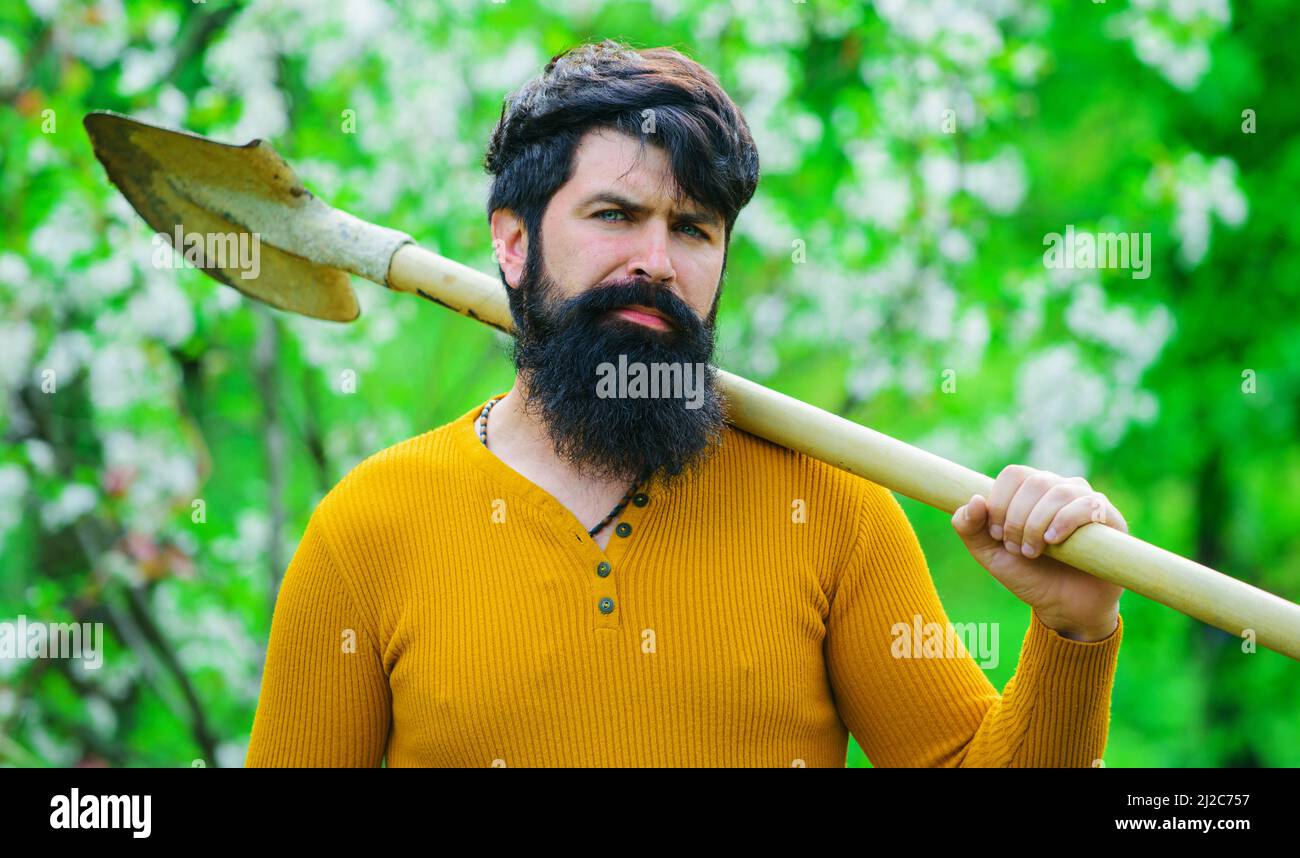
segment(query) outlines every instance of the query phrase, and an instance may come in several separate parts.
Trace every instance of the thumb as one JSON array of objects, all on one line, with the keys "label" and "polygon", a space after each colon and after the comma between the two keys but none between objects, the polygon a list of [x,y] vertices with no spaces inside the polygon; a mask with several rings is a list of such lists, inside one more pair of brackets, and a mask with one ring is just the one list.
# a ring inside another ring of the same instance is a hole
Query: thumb
[{"label": "thumb", "polygon": [[988,510],[986,501],[981,495],[975,494],[969,502],[956,510],[952,518],[952,525],[969,550],[979,555],[996,551],[1004,546],[1002,542],[993,538],[988,531]]}]

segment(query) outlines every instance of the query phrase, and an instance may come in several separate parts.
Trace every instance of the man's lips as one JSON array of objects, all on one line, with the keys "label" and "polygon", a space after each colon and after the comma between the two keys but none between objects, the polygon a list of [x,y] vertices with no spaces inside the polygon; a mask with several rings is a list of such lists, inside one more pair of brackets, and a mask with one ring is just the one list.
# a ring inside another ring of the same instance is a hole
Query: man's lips
[{"label": "man's lips", "polygon": [[661,312],[653,308],[649,308],[642,305],[629,305],[612,311],[616,315],[642,325],[662,330],[671,330],[671,324]]}]

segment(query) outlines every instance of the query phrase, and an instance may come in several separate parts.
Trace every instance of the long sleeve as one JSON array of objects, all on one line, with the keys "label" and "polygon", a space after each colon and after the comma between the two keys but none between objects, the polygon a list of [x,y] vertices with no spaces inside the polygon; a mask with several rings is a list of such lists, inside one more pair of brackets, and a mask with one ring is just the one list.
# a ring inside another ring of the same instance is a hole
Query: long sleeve
[{"label": "long sleeve", "polygon": [[1109,638],[1094,642],[1076,642],[1060,636],[1031,613],[1031,624],[1023,642],[1016,671],[1000,696],[962,643],[936,657],[937,648],[919,652],[906,637],[912,629],[950,629],[915,533],[893,494],[870,482],[859,507],[857,540],[841,571],[832,596],[825,643],[828,672],[840,716],[874,766],[1033,766],[1088,767],[1103,756],[1107,738],[1111,689],[1124,621]]},{"label": "long sleeve", "polygon": [[391,716],[390,690],[372,618],[365,615],[336,562],[319,507],[312,516],[283,579],[274,610],[265,668],[245,765],[249,767],[379,767],[384,756]]}]

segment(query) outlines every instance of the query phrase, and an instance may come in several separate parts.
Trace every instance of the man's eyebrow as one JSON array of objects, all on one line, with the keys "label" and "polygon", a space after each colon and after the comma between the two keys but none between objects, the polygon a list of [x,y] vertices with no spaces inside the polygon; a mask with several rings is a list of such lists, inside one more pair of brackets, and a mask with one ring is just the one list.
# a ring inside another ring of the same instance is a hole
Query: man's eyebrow
[{"label": "man's eyebrow", "polygon": [[[585,208],[596,203],[606,203],[618,206],[633,214],[640,215],[644,214],[648,211],[648,207],[635,202],[629,198],[615,192],[606,190],[594,192],[580,201],[578,209]],[[707,225],[715,228],[720,226],[720,222],[717,216],[709,210],[695,212],[689,211],[677,211],[676,216],[683,222],[694,225]]]}]

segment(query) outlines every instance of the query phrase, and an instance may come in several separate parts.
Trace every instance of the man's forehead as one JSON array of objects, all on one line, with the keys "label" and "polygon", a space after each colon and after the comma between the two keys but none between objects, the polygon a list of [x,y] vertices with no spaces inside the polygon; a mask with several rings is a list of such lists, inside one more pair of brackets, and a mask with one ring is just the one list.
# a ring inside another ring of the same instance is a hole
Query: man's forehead
[{"label": "man's forehead", "polygon": [[673,173],[667,153],[661,148],[617,131],[602,128],[590,131],[583,136],[575,153],[575,163],[572,177],[559,193],[579,205],[601,203],[632,203],[644,209],[668,209],[679,213],[692,215],[701,220],[716,220],[716,214],[680,190]]}]

